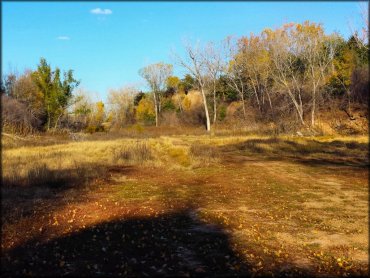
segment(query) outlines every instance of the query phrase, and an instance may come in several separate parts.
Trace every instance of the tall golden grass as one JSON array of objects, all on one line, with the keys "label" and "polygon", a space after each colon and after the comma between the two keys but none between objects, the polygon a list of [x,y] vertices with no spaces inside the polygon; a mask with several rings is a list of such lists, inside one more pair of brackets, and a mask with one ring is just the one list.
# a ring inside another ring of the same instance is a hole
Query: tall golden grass
[{"label": "tall golden grass", "polygon": [[328,155],[335,155],[343,157],[359,157],[366,161],[368,137],[336,137],[332,136],[312,137],[299,137],[285,136],[273,137],[256,135],[242,136],[211,136],[206,134],[202,135],[176,135],[141,138],[131,138],[113,137],[109,134],[86,136],[85,141],[74,142],[63,137],[58,141],[56,136],[51,144],[40,145],[39,138],[33,139],[34,145],[30,139],[25,146],[6,148],[3,141],[2,163],[3,185],[8,186],[42,186],[59,187],[64,185],[84,183],[92,178],[103,175],[109,167],[118,165],[133,164],[141,165],[146,164],[157,167],[182,168],[190,169],[194,167],[208,166],[213,163],[218,163],[222,157],[222,151],[234,150],[252,154],[258,153],[268,155],[314,156],[318,158]]}]

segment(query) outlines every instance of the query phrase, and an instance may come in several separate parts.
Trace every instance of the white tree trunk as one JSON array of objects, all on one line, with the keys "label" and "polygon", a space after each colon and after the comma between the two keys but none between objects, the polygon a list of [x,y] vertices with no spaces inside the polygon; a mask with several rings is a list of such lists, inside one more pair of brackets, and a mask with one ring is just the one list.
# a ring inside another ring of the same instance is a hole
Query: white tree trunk
[{"label": "white tree trunk", "polygon": [[157,93],[153,92],[154,101],[155,109],[155,116],[156,126],[157,128],[159,124],[158,117],[158,106],[156,94]]},{"label": "white tree trunk", "polygon": [[216,96],[216,92],[214,88],[213,95],[214,113],[213,124],[215,124],[217,119],[217,109]]},{"label": "white tree trunk", "polygon": [[210,119],[208,110],[206,96],[203,88],[202,86],[201,90],[203,101],[206,117],[206,126],[207,132],[210,132],[211,128],[210,127]]},{"label": "white tree trunk", "polygon": [[245,120],[246,120],[246,111],[244,99],[244,96],[243,92],[240,93],[241,97],[243,111],[243,115]]},{"label": "white tree trunk", "polygon": [[312,103],[311,118],[311,122],[312,128],[315,124],[315,117],[316,101],[316,87],[314,86],[312,94]]}]

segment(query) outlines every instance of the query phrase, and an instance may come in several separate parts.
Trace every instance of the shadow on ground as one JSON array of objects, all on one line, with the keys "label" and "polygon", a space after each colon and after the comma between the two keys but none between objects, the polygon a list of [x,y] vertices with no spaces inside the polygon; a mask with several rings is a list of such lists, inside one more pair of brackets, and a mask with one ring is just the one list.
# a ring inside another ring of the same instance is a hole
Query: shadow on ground
[{"label": "shadow on ground", "polygon": [[337,140],[330,142],[322,142],[314,140],[307,140],[303,142],[298,142],[289,140],[285,140],[277,138],[270,138],[266,139],[251,139],[241,143],[224,146],[219,148],[222,151],[231,151],[236,150],[241,151],[243,155],[253,155],[255,154],[263,156],[266,160],[284,160],[296,162],[311,166],[339,166],[364,167],[368,167],[369,163],[368,154],[369,149],[367,144],[354,141],[346,142]]},{"label": "shadow on ground", "polygon": [[2,254],[2,276],[12,276],[20,274],[29,274],[39,276],[46,275],[50,276],[59,275],[87,276],[108,275],[148,276],[159,275],[233,275],[248,275],[250,267],[244,262],[231,250],[228,235],[218,227],[204,224],[194,217],[190,210],[181,211],[156,217],[138,218],[127,220],[119,220],[100,224],[69,235],[46,242],[41,238],[35,239],[23,245]]},{"label": "shadow on ground", "polygon": [[[14,171],[12,176],[2,177],[1,198],[1,219],[9,224],[21,218],[31,215],[34,211],[39,209],[40,204],[44,202],[53,202],[56,208],[64,205],[68,200],[64,199],[67,192],[71,190],[80,190],[87,186],[92,184],[94,180],[109,180],[110,175],[116,170],[107,168],[106,166],[94,163],[78,165],[75,167],[64,169],[51,169],[45,164],[39,164],[35,163],[26,176],[21,176],[19,171]],[[127,173],[132,169],[126,166],[121,172]],[[77,198],[83,198],[82,194]]]}]

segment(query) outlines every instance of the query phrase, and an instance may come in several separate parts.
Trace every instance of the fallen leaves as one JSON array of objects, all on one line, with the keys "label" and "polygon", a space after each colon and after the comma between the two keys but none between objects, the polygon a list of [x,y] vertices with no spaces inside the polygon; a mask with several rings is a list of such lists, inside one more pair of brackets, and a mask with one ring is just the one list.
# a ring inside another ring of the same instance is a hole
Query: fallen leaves
[{"label": "fallen leaves", "polygon": [[[329,256],[325,250],[315,249],[313,254],[310,246],[292,243],[281,246],[276,234],[283,231],[289,234],[304,234],[310,236],[316,236],[325,229],[329,230],[330,226],[326,223],[314,222],[321,217],[310,217],[310,211],[304,211],[291,199],[294,194],[280,194],[277,186],[270,192],[265,190],[269,182],[257,182],[258,187],[253,188],[258,177],[250,171],[248,176],[243,171],[249,171],[241,165],[239,169],[233,169],[227,165],[223,165],[222,171],[228,171],[220,174],[210,172],[198,179],[207,181],[199,192],[197,185],[193,185],[193,176],[182,178],[181,183],[189,183],[180,191],[171,188],[179,186],[173,178],[170,188],[160,185],[167,183],[165,175],[155,178],[158,182],[149,188],[146,184],[153,182],[152,178],[145,179],[145,184],[135,183],[130,189],[109,187],[102,187],[99,192],[89,191],[63,206],[50,205],[41,217],[33,211],[28,217],[37,220],[37,225],[31,222],[29,226],[35,233],[30,233],[26,241],[42,234],[51,240],[53,247],[43,242],[35,244],[35,254],[32,258],[32,268],[27,264],[26,271],[45,268],[51,264],[62,275],[69,267],[72,260],[80,264],[70,271],[86,271],[86,275],[110,273],[135,276],[171,275],[182,274],[186,276],[204,272],[208,274],[220,270],[233,274],[246,268],[245,262],[249,262],[248,268],[259,274],[264,274],[277,269],[297,255],[308,258],[321,273],[353,273],[354,269],[359,268],[344,252]],[[188,207],[188,201],[200,207],[194,217],[199,223],[187,218],[184,224],[181,219],[165,219],[164,215],[178,211],[180,206]],[[212,232],[210,224],[217,226],[220,234],[228,234],[225,238],[219,237]],[[49,249],[58,256],[35,256],[42,254],[44,248]],[[7,245],[12,246],[14,240],[7,236]],[[19,267],[20,272],[25,262],[21,261]],[[147,177],[143,169],[141,174],[143,179]],[[312,238],[305,238],[306,243],[312,242]],[[240,262],[235,258],[240,251]],[[126,193],[118,195],[120,189]],[[298,243],[301,238],[294,238]],[[270,174],[266,170],[265,177]],[[15,260],[6,259],[11,263]],[[177,249],[180,246],[188,248]],[[203,261],[205,257],[210,261]],[[241,211],[240,207],[247,208]]]}]

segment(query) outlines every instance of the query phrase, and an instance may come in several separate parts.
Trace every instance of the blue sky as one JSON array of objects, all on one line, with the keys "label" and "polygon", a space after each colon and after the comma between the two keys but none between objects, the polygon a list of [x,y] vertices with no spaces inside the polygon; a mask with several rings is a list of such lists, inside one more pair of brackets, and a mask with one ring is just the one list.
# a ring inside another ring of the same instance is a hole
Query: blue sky
[{"label": "blue sky", "polygon": [[[81,80],[81,86],[92,93],[93,98],[105,100],[108,88],[116,88],[128,84],[144,85],[137,71],[145,65],[161,61],[169,63],[173,63],[170,57],[171,49],[182,54],[182,41],[186,38],[203,42],[212,41],[219,41],[230,35],[243,36],[252,32],[257,33],[268,27],[273,28],[287,22],[302,22],[306,20],[322,23],[327,33],[337,31],[346,38],[351,34],[349,26],[358,27],[361,22],[360,15],[360,2],[211,2],[138,2],[2,2],[2,68],[4,73],[12,69],[22,72],[25,68],[34,69],[39,61],[40,57],[45,57],[52,67],[57,66],[64,70],[73,69],[77,78]],[[182,75],[183,71],[175,67],[175,74]]]}]

